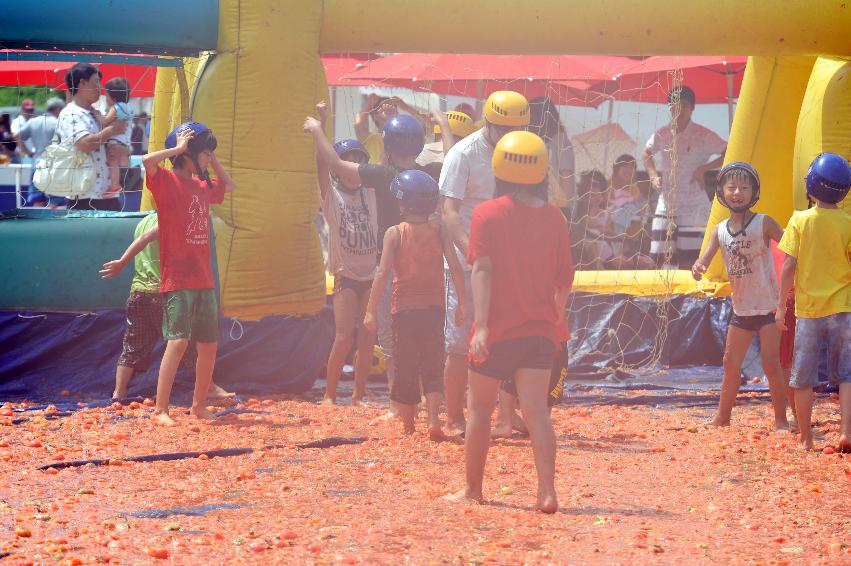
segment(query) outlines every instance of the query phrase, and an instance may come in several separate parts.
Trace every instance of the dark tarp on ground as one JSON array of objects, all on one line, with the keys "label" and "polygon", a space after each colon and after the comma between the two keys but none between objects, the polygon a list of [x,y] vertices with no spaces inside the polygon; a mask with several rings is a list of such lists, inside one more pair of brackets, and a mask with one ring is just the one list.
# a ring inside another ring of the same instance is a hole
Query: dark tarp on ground
[{"label": "dark tarp on ground", "polygon": [[[647,372],[640,376],[617,369],[623,366],[655,366],[651,353],[659,350],[662,366],[720,365],[730,308],[729,299],[716,300],[678,295],[663,301],[641,297],[579,293],[571,297],[569,318],[571,330],[569,380],[613,380],[647,381]],[[116,308],[83,313],[0,311],[0,399],[50,399],[67,389],[73,397],[103,398],[112,393],[116,363],[125,326],[124,313]],[[332,313],[329,307],[314,318],[269,317],[257,322],[242,322],[243,333],[228,319],[220,320],[221,338],[214,378],[219,385],[245,395],[307,392],[321,375],[334,334]],[[150,368],[131,382],[130,395],[153,396],[163,347],[160,343],[152,358]],[[194,377],[191,369],[180,369],[175,386],[176,396],[191,390]],[[667,339],[660,339],[660,320],[667,320]],[[714,370],[720,383],[720,370]]]},{"label": "dark tarp on ground", "polygon": [[[73,398],[102,398],[110,396],[114,385],[115,367],[120,352],[125,323],[124,312],[116,308],[86,314],[53,312],[22,312],[0,311],[0,399],[56,399],[63,390],[68,390]],[[269,317],[257,322],[242,321],[242,337],[229,318],[220,320],[220,339],[214,379],[220,386],[248,395],[295,393],[309,390],[324,366],[333,338],[333,319],[329,308],[314,317]],[[161,342],[155,350],[148,371],[135,377],[130,386],[130,395],[153,396],[163,347]],[[194,379],[193,369],[180,369],[175,384],[175,394],[182,397],[191,390]]]}]

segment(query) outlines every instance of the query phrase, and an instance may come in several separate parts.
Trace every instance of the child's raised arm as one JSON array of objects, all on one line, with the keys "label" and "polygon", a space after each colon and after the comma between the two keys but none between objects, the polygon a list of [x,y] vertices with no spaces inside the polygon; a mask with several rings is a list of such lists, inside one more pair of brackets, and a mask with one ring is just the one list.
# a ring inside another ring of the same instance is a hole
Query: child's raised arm
[{"label": "child's raised arm", "polygon": [[358,186],[362,184],[359,172],[359,164],[345,161],[340,158],[327,138],[320,121],[312,117],[306,117],[303,127],[304,132],[311,134],[314,140],[317,159],[324,161],[331,173],[332,173],[342,180],[344,184],[351,186]]},{"label": "child's raised arm", "polygon": [[716,224],[712,229],[706,248],[692,267],[692,275],[695,280],[700,281],[708,268],[709,264],[719,248],[718,238],[717,235],[718,225]]},{"label": "child's raised arm", "polygon": [[159,226],[157,226],[147,231],[134,240],[119,259],[110,261],[103,264],[103,268],[99,272],[103,279],[109,279],[119,275],[126,265],[151,242],[159,239]]},{"label": "child's raised arm", "polygon": [[194,132],[191,129],[187,128],[181,131],[176,134],[177,141],[176,146],[170,149],[166,149],[146,154],[142,160],[146,173],[152,176],[156,175],[160,163],[166,159],[180,155],[186,152],[189,143],[194,136]]},{"label": "child's raised arm", "polygon": [[397,225],[387,229],[384,237],[381,260],[375,277],[373,281],[367,306],[363,323],[364,327],[368,330],[373,331],[377,328],[377,310],[381,296],[385,291],[390,271],[394,262],[396,251],[400,243],[400,237]]},{"label": "child's raised arm", "polygon": [[[330,188],[330,170],[317,149],[315,155],[318,179],[318,185],[320,193],[320,197],[324,203],[325,196]],[[327,103],[323,100],[316,104],[317,113],[323,130],[325,130],[327,115]]]},{"label": "child's raised arm", "polygon": [[232,192],[235,188],[235,183],[216,157],[215,153],[213,153],[211,159],[211,165],[215,173],[218,180],[222,185],[225,193]]}]

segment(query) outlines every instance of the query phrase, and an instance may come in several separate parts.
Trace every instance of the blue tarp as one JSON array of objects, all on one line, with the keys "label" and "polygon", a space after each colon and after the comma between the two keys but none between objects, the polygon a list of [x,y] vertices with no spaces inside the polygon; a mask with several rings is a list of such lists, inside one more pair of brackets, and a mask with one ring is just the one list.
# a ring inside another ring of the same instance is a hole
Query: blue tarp
[{"label": "blue tarp", "polygon": [[[58,399],[60,393],[67,390],[73,398],[104,398],[110,396],[114,385],[115,370],[125,327],[124,310],[108,309],[85,314],[50,312],[20,312],[0,311],[0,400],[25,398],[33,400]],[[229,319],[220,320],[220,340],[214,378],[219,385],[246,395],[305,392],[310,389],[321,374],[333,339],[333,318],[329,308],[314,317],[268,317],[256,322],[241,321],[241,329]],[[148,371],[135,377],[130,387],[130,395],[153,396],[163,346],[161,342],[156,349]],[[194,378],[193,369],[182,369],[177,376],[174,393],[179,397],[191,391]]]}]

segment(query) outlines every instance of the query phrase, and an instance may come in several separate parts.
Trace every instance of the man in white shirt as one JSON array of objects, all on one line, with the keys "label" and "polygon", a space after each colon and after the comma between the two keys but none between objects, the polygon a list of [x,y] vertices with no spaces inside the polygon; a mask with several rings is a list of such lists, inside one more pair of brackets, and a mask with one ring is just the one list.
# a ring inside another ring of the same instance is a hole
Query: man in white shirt
[{"label": "man in white shirt", "polygon": [[[493,198],[495,183],[492,168],[492,159],[495,146],[502,136],[512,131],[520,130],[529,124],[530,114],[528,101],[521,94],[511,91],[497,91],[490,95],[485,104],[484,112],[485,126],[458,142],[446,154],[439,182],[442,203],[440,210],[444,224],[455,244],[461,262],[465,267],[465,291],[469,305],[473,305],[469,266],[467,264],[467,249],[473,210],[477,205]],[[464,407],[468,368],[467,364],[468,342],[472,316],[468,316],[464,325],[457,327],[454,322],[459,299],[445,264],[446,295],[445,344],[447,354],[444,372],[444,380],[447,415],[446,433],[452,437],[465,430]]]},{"label": "man in white shirt", "polygon": [[77,149],[92,156],[97,178],[88,193],[68,203],[68,208],[120,211],[121,207],[117,192],[112,198],[103,198],[110,187],[110,178],[107,164],[105,146],[110,138],[123,134],[127,127],[127,120],[117,120],[107,127],[102,127],[92,106],[100,98],[101,84],[100,86],[101,72],[97,68],[87,63],[77,63],[66,73],[65,81],[73,100],[59,113],[57,131],[60,141],[71,139]]},{"label": "man in white shirt", "polygon": [[[16,137],[19,141],[19,148],[22,143],[28,156],[35,162],[41,155],[47,146],[52,142],[58,123],[58,117],[65,105],[62,99],[54,97],[47,100],[46,104],[47,112],[40,116],[30,119],[19,131]],[[34,185],[30,184],[27,200],[28,206],[46,202],[47,198],[43,192],[37,190]]]},{"label": "man in white shirt", "polygon": [[[668,96],[673,121],[655,132],[647,142],[644,152],[644,164],[653,186],[661,192],[652,223],[651,246],[651,255],[659,266],[668,263],[687,270],[698,258],[712,202],[704,189],[704,176],[706,172],[722,165],[727,143],[711,130],[693,122],[691,118],[695,105],[695,94],[688,86],[675,87]],[[661,150],[664,178],[658,174],[653,156]]]},{"label": "man in white shirt", "polygon": [[[13,136],[17,136],[21,130],[34,115],[35,105],[32,99],[27,98],[21,102],[21,110],[19,115],[11,122],[11,132]],[[24,143],[18,145],[17,151],[22,156],[31,155],[35,149],[30,141],[24,141]]]}]

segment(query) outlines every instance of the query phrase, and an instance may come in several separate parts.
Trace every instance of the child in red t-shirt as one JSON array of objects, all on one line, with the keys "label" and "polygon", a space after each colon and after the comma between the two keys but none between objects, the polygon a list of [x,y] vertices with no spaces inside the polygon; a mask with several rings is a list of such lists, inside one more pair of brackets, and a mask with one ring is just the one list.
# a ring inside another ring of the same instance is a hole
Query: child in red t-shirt
[{"label": "child in red t-shirt", "polygon": [[543,140],[530,132],[519,131],[506,134],[495,147],[492,163],[496,183],[495,198],[474,208],[467,261],[473,265],[472,278],[474,313],[470,351],[468,413],[465,438],[466,488],[450,498],[482,501],[482,483],[490,438],[491,418],[501,381],[513,380],[517,388],[522,414],[530,435],[538,478],[537,509],[551,514],[559,508],[554,484],[556,443],[547,405],[550,376],[556,347],[563,335],[558,329],[565,326],[565,308],[574,275],[567,224],[561,210],[547,203],[548,152]]},{"label": "child in red t-shirt", "polygon": [[[424,171],[408,170],[397,175],[391,183],[390,192],[398,199],[403,221],[386,231],[379,268],[373,283],[363,325],[373,331],[377,325],[378,305],[390,274],[394,272],[391,308],[396,376],[391,385],[391,400],[396,403],[407,435],[413,433],[417,405],[425,393],[428,415],[429,436],[433,440],[444,440],[439,414],[443,385],[445,293],[442,261],[446,259],[454,284],[463,284],[463,270],[448,234],[438,221],[430,218],[436,210],[439,194],[437,182]],[[454,324],[463,325],[466,309],[465,298],[461,298]]]},{"label": "child in red t-shirt", "polygon": [[[160,291],[164,296],[163,336],[167,343],[158,378],[154,419],[161,424],[175,425],[168,412],[171,391],[176,371],[190,340],[197,344],[196,378],[191,414],[199,419],[211,419],[214,415],[205,407],[216,358],[218,334],[218,310],[210,257],[209,205],[221,203],[225,193],[233,190],[234,182],[215,157],[216,140],[209,128],[197,122],[189,122],[176,127],[165,140],[166,149],[148,154],[143,159],[148,187],[156,201],[159,219],[161,276]],[[166,159],[172,159],[173,168],[170,172],[159,165]],[[218,178],[212,181],[206,171],[211,164]]]}]

